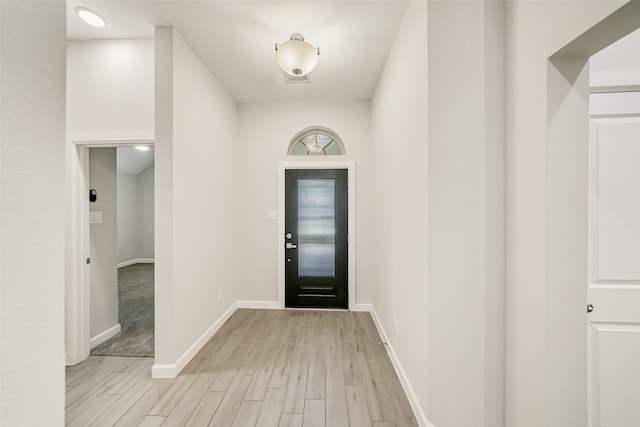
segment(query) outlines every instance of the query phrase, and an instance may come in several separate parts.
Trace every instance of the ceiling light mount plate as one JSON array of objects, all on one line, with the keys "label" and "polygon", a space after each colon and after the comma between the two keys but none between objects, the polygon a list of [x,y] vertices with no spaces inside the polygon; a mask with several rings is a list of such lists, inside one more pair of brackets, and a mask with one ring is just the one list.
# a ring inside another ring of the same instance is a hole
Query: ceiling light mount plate
[{"label": "ceiling light mount plate", "polygon": [[319,49],[306,42],[301,33],[293,33],[290,37],[289,41],[284,42],[281,44],[276,43],[275,47],[276,53],[276,59],[281,69],[287,74],[298,77],[307,75],[314,69],[318,62]]}]

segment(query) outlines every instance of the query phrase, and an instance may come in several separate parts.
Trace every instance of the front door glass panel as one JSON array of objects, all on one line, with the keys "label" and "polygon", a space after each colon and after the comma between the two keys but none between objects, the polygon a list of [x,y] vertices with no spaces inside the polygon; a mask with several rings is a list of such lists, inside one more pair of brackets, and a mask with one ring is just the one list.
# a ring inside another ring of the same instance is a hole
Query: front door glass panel
[{"label": "front door glass panel", "polygon": [[335,179],[298,179],[298,276],[335,277],[336,229],[335,206]]}]

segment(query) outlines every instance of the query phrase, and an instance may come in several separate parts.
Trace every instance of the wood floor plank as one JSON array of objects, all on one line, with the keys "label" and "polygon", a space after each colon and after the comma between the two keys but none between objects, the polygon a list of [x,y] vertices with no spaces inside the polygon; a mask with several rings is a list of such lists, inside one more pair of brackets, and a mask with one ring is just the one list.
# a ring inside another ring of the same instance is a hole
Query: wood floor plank
[{"label": "wood floor plank", "polygon": [[[377,376],[375,371],[376,367],[374,362],[361,361],[361,371],[365,396],[369,410],[371,419],[375,421],[389,420],[393,419],[392,412],[388,400],[382,379]],[[385,409],[386,418],[383,414],[381,407]]]},{"label": "wood floor plank", "polygon": [[241,345],[252,345],[254,341],[259,334],[266,320],[266,316],[263,314],[253,316],[252,322],[247,331],[243,337],[241,341]]},{"label": "wood floor plank", "polygon": [[[77,399],[65,409],[67,423],[72,421],[82,413],[101,397],[107,389],[126,378],[129,374],[120,372],[115,372],[107,375],[102,382],[87,390],[82,399]],[[112,395],[117,397],[119,395]]]},{"label": "wood floor plank", "polygon": [[95,426],[112,426],[117,423],[120,418],[153,386],[154,382],[151,378],[141,378],[138,382],[131,387],[122,397],[122,398],[116,401],[112,407],[95,421]]},{"label": "wood floor plank", "polygon": [[76,386],[81,382],[85,382],[89,376],[98,371],[100,366],[110,358],[103,356],[91,356],[82,362],[76,365],[66,367],[66,386]]},{"label": "wood floor plank", "polygon": [[372,425],[366,400],[363,386],[345,385],[348,412],[349,424],[350,426],[369,427]]},{"label": "wood floor plank", "polygon": [[207,392],[207,394],[203,397],[194,410],[190,417],[184,425],[187,426],[199,427],[208,425],[214,414],[218,408],[225,394],[224,392]]},{"label": "wood floor plank", "polygon": [[325,314],[325,324],[326,324],[325,328],[327,333],[332,332],[339,333],[338,322],[338,317],[339,311],[332,310],[334,311],[327,311]]},{"label": "wood floor plank", "polygon": [[297,414],[283,413],[280,420],[279,427],[302,427],[303,414]]},{"label": "wood floor plank", "polygon": [[349,342],[341,342],[342,362],[342,367],[345,380],[345,385],[362,385],[362,377],[360,369],[360,365],[356,351],[356,347],[355,343]]},{"label": "wood floor plank", "polygon": [[326,373],[325,356],[325,324],[324,320],[315,320],[313,324],[312,335],[312,342],[310,350],[309,370],[308,372],[307,385],[305,397],[308,400],[325,400],[325,377]]},{"label": "wood floor plank", "polygon": [[179,401],[167,416],[163,426],[167,427],[176,426],[182,426],[190,416],[198,404],[203,398],[214,380],[218,374],[218,370],[212,370],[205,367]]},{"label": "wood floor plank", "polygon": [[397,427],[414,427],[418,426],[417,420],[410,406],[410,404],[399,381],[396,377],[395,379],[389,379],[385,380],[385,384],[387,391],[387,395],[388,397],[394,412],[394,421]]},{"label": "wood floor plank", "polygon": [[256,423],[256,427],[278,427],[282,411],[286,390],[282,389],[269,388],[266,392],[259,416]]},{"label": "wood floor plank", "polygon": [[363,328],[357,328],[354,335],[356,344],[356,350],[358,357],[362,360],[369,362],[375,360],[370,345],[366,332]]},{"label": "wood floor plank", "polygon": [[167,391],[149,411],[148,415],[153,415],[168,416],[171,411],[177,404],[191,386],[201,372],[210,360],[201,358],[199,359],[195,359],[189,364],[184,369],[175,380],[175,381]]},{"label": "wood floor plank", "polygon": [[[253,375],[258,367],[262,359],[264,359],[268,337],[263,335],[259,335],[254,338],[253,345],[251,345],[246,357],[241,365],[238,370],[238,375]],[[259,326],[255,327],[259,329]]]},{"label": "wood floor plank", "polygon": [[208,390],[213,391],[226,391],[235,377],[247,356],[252,346],[242,345],[238,345],[235,350],[224,365]]},{"label": "wood floor plank", "polygon": [[106,394],[124,394],[142,378],[150,378],[151,374],[151,367],[154,361],[150,358],[138,358],[138,363],[134,365],[132,369],[127,369],[128,376],[122,381],[106,390]]},{"label": "wood floor plank", "polygon": [[232,425],[232,427],[251,427],[255,426],[260,410],[263,401],[253,401],[243,400]]},{"label": "wood floor plank", "polygon": [[239,408],[242,403],[245,394],[250,382],[251,378],[250,376],[236,376],[233,380],[213,417],[209,423],[209,427],[219,426],[220,427],[227,427],[231,426]]},{"label": "wood floor plank", "polygon": [[281,345],[280,352],[276,361],[271,379],[269,383],[269,388],[286,388],[289,380],[292,364],[291,362],[294,354],[295,346],[294,344],[285,343]]},{"label": "wood floor plank", "polygon": [[338,315],[338,327],[341,341],[346,342],[355,342],[353,331],[354,327],[353,320],[349,312],[340,312]]},{"label": "wood floor plank", "polygon": [[291,317],[288,321],[286,328],[283,333],[281,339],[281,343],[291,343],[295,344],[297,341],[299,332],[301,327],[301,323],[299,321],[296,317]]},{"label": "wood floor plank", "polygon": [[339,332],[335,331],[327,331],[326,335],[325,354],[326,367],[341,367],[342,365],[341,340],[340,342]]},{"label": "wood floor plank", "polygon": [[325,400],[306,400],[304,409],[303,418],[303,427],[325,427]]},{"label": "wood floor plank", "polygon": [[154,380],[152,385],[131,407],[118,421],[114,426],[119,427],[124,427],[135,426],[144,418],[154,405],[158,402],[171,386],[173,382]]},{"label": "wood floor plank", "polygon": [[348,425],[347,404],[344,380],[344,376],[341,368],[334,368],[328,367],[326,371],[326,419],[327,425],[334,427],[347,427]]},{"label": "wood floor plank", "polygon": [[139,427],[158,427],[162,425],[165,419],[165,417],[159,416],[147,416],[142,419],[142,421],[136,426]]},{"label": "wood floor plank", "polygon": [[304,408],[304,404],[308,374],[309,366],[309,346],[312,336],[312,327],[304,324],[300,329],[300,334],[293,359],[290,376],[284,401],[283,411],[289,413],[302,413]]},{"label": "wood floor plank", "polygon": [[119,373],[123,368],[124,358],[115,357],[111,358],[106,357],[104,361],[96,366],[96,370],[89,372],[85,380],[75,386],[65,397],[66,401],[65,404],[67,408],[74,404],[79,399],[86,399],[87,393],[97,386],[102,389],[106,378],[113,373]]},{"label": "wood floor plank", "polygon": [[118,395],[113,395],[103,394],[96,399],[90,406],[70,422],[67,422],[67,426],[72,427],[85,427],[90,425],[114,404],[122,396]]},{"label": "wood floor plank", "polygon": [[265,335],[270,337],[279,335],[280,330],[277,327],[279,320],[280,310],[265,310],[266,313],[265,320],[260,330],[260,335]]},{"label": "wood floor plank", "polygon": [[372,423],[373,427],[396,427],[396,425],[394,422],[388,421],[373,421]]},{"label": "wood floor plank", "polygon": [[267,356],[263,358],[254,375],[253,376],[245,397],[245,400],[263,400],[267,391],[269,383],[271,379],[276,362],[281,351],[274,349],[269,352]]}]

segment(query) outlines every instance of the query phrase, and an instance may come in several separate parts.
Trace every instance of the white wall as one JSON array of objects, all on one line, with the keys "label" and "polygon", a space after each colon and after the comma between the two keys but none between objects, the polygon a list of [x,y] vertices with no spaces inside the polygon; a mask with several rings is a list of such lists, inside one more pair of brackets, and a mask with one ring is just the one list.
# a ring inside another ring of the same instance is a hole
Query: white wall
[{"label": "white wall", "polygon": [[67,47],[67,134],[73,139],[114,139],[153,138],[154,120],[154,39],[123,39],[112,40],[69,41]]},{"label": "white wall", "polygon": [[138,175],[137,183],[138,189],[138,221],[139,243],[139,254],[138,258],[145,259],[154,259],[154,204],[155,180],[154,176],[155,170],[154,166],[151,166]]},{"label": "white wall", "polygon": [[[429,379],[427,374],[429,342],[428,331],[428,234],[427,230],[428,210],[428,154],[427,121],[428,117],[427,17],[426,2],[416,1],[409,5],[402,25],[377,87],[372,103],[372,128],[373,136],[370,145],[373,172],[371,179],[361,185],[359,191],[372,195],[367,212],[369,220],[358,223],[359,237],[368,238],[363,244],[369,251],[368,271],[358,277],[358,282],[371,283],[373,305],[400,361],[426,414],[430,419],[430,409],[427,405]],[[397,335],[394,331],[394,319],[397,319]]]},{"label": "white wall", "polygon": [[429,236],[428,315],[428,418],[437,426],[503,426],[503,296],[504,292],[503,235],[504,184],[503,169],[503,8],[498,1],[481,2],[430,2],[428,9],[428,89],[429,95],[428,154],[428,232]]},{"label": "white wall", "polygon": [[[506,135],[507,147],[506,192],[507,330],[506,425],[520,427],[586,425],[585,349],[586,345],[586,159],[588,119],[587,86],[583,68],[589,55],[612,41],[598,34],[588,34],[574,50],[566,52],[567,58],[549,64],[549,57],[625,3],[621,1],[601,2],[545,2],[513,1],[506,4]],[[623,16],[627,26],[638,18],[627,13]],[[623,30],[625,26],[618,23],[613,32]]]},{"label": "white wall", "polygon": [[118,171],[117,176],[117,258],[118,263],[128,261],[139,258],[140,246],[139,238],[138,221],[139,212],[138,207],[138,175]]},{"label": "white wall", "polygon": [[154,258],[154,167],[152,166],[137,175],[119,171],[117,175],[118,185],[118,263],[141,259],[149,260]]},{"label": "white wall", "polygon": [[2,2],[0,6],[0,73],[1,77],[0,118],[1,155],[0,160],[0,278],[1,282],[0,305],[0,423],[4,426],[27,426],[64,425],[64,142],[66,5],[62,2]]},{"label": "white wall", "polygon": [[117,269],[117,197],[116,148],[90,148],[89,153],[89,188],[97,190],[97,199],[89,205],[90,212],[102,212],[102,223],[90,224],[90,334],[92,338],[118,325],[118,292]]},{"label": "white wall", "polygon": [[[156,32],[156,187],[156,361],[156,367],[163,365],[176,366],[189,349],[241,295],[236,277],[245,260],[235,252],[238,181],[239,177],[236,168],[236,114],[234,102],[178,32],[169,27],[157,27]],[[223,291],[224,299],[222,303],[216,302],[219,289]]]},{"label": "white wall", "polygon": [[[302,129],[314,125],[326,126],[338,133],[346,146],[347,156],[329,156],[325,159],[313,160],[351,160],[357,162],[357,190],[356,211],[358,224],[366,223],[371,214],[362,201],[375,196],[371,192],[371,168],[366,161],[371,141],[370,132],[370,108],[368,102],[327,102],[309,103],[286,103],[239,104],[238,109],[237,132],[238,164],[238,181],[240,188],[235,226],[240,227],[234,237],[243,267],[238,273],[240,287],[238,296],[240,300],[277,301],[277,252],[278,246],[277,221],[268,221],[268,211],[278,209],[278,161],[303,161],[307,158],[286,156],[286,152],[292,137]],[[366,274],[368,253],[372,248],[366,244],[367,236],[363,233],[362,242],[358,231],[358,246],[356,250],[356,275]],[[357,281],[356,302],[371,302],[371,291],[364,277]]]}]

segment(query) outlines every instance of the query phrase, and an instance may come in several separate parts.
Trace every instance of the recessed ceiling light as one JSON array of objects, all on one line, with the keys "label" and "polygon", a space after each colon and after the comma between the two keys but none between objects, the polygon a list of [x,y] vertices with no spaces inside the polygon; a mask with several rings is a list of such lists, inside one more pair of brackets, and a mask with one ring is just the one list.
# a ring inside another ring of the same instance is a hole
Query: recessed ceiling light
[{"label": "recessed ceiling light", "polygon": [[106,19],[99,14],[93,10],[83,6],[77,6],[73,9],[76,13],[83,21],[92,26],[100,28],[104,27],[106,24]]},{"label": "recessed ceiling light", "polygon": [[149,149],[149,147],[147,146],[135,146],[136,149],[142,151],[148,151]]}]

